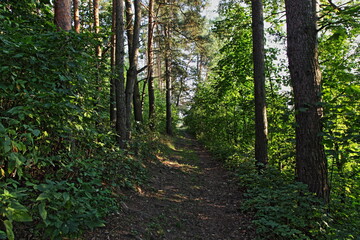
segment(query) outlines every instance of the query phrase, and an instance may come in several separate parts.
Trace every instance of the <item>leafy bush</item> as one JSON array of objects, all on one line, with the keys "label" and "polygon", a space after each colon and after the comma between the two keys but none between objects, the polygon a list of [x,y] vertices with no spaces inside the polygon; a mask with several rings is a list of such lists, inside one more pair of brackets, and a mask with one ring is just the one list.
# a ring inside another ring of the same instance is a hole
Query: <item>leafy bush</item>
[{"label": "leafy bush", "polygon": [[47,180],[45,183],[34,186],[34,189],[40,192],[39,196],[36,198],[38,210],[42,221],[37,224],[37,228],[41,233],[42,238],[55,239],[66,236],[71,237],[79,236],[80,230],[90,229],[97,227],[104,226],[102,218],[105,214],[113,210],[116,205],[114,201],[111,197],[111,190],[109,189],[103,188],[100,179],[94,179],[88,182],[83,182],[82,178],[78,178],[76,182],[72,183],[67,181],[62,181],[58,182]]},{"label": "leafy bush", "polygon": [[227,165],[235,172],[241,186],[247,190],[245,195],[246,199],[242,208],[245,211],[254,211],[254,218],[253,222],[256,227],[259,239],[325,239],[325,233],[328,231],[331,220],[326,211],[326,206],[322,204],[321,200],[316,197],[307,190],[307,186],[301,183],[293,181],[291,177],[281,173],[269,166],[263,169],[261,174],[258,174],[258,170],[255,166],[255,161],[247,160],[238,156],[234,156],[227,161]]},{"label": "leafy bush", "polygon": [[[0,172],[0,238],[12,239],[22,237],[30,233],[37,239],[60,239],[79,236],[85,230],[102,225],[106,215],[118,208],[115,191],[117,187],[132,187],[145,179],[145,171],[141,161],[134,159],[131,153],[125,153],[116,146],[115,136],[110,125],[107,106],[108,84],[98,80],[109,78],[109,71],[95,67],[98,60],[93,52],[97,43],[91,33],[76,34],[72,32],[56,32],[52,22],[51,4],[45,3],[38,3],[21,0],[14,2],[0,2]],[[35,8],[42,13],[42,17],[36,14]]]},{"label": "leafy bush", "polygon": [[13,228],[13,222],[29,222],[33,220],[27,208],[19,202],[19,199],[27,195],[23,193],[27,191],[24,189],[12,189],[11,193],[7,189],[3,188],[3,193],[0,194],[0,216],[6,231],[6,233],[0,230],[0,239],[6,239],[6,236],[10,240],[15,239]]}]

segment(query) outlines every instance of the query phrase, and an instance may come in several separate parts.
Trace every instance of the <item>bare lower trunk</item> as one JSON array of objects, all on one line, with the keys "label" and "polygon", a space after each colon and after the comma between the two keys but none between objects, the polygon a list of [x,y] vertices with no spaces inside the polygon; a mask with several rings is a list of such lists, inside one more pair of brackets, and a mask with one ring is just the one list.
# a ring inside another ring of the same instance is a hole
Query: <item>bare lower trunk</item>
[{"label": "bare lower trunk", "polygon": [[80,23],[79,6],[79,0],[73,0],[73,5],[74,21],[74,28],[77,33],[80,33]]},{"label": "bare lower trunk", "polygon": [[170,61],[167,57],[165,60],[165,67],[166,71],[165,75],[166,87],[166,132],[168,135],[172,135],[173,134],[172,127],[172,120],[171,101],[171,86],[170,65]]},{"label": "bare lower trunk", "polygon": [[172,120],[171,99],[171,92],[172,88],[171,77],[171,64],[170,53],[171,49],[170,42],[170,37],[169,26],[166,24],[164,28],[166,41],[166,47],[165,52],[166,50],[165,57],[165,72],[166,92],[166,132],[169,136],[173,134],[172,127]]},{"label": "bare lower trunk", "polygon": [[[101,0],[93,0],[93,10],[94,26],[95,32],[97,35],[100,31],[100,26],[99,9],[99,1]],[[96,54],[99,59],[100,59],[102,54],[101,47],[99,44],[97,47],[96,45]]]},{"label": "bare lower trunk", "polygon": [[136,123],[143,122],[142,107],[141,97],[140,94],[139,83],[137,82],[135,82],[134,89],[134,94],[133,98],[134,104],[134,116]]},{"label": "bare lower trunk", "polygon": [[264,60],[265,56],[264,51],[264,32],[263,9],[262,0],[252,0],[252,21],[253,43],[253,55],[254,69],[255,111],[255,158],[260,169],[264,165],[266,165],[268,160],[267,150],[268,138],[267,115],[266,109],[265,82],[265,67]]},{"label": "bare lower trunk", "polygon": [[118,142],[121,148],[126,148],[126,116],[125,93],[125,88],[124,65],[124,58],[125,54],[124,45],[124,30],[125,32],[123,16],[124,12],[124,7],[123,0],[116,0],[116,55],[115,53],[116,59],[116,75],[117,75],[115,83],[116,89],[116,128],[118,136]]},{"label": "bare lower trunk", "polygon": [[115,79],[116,73],[115,69],[116,69],[115,65],[115,61],[116,37],[116,2],[117,1],[113,0],[112,7],[113,7],[112,12],[112,27],[111,48],[111,65],[112,73],[110,81],[110,120],[112,125],[116,123],[116,102],[115,95],[116,97],[115,88]]},{"label": "bare lower trunk", "polygon": [[302,182],[308,185],[310,191],[315,193],[327,202],[329,199],[329,191],[327,171],[327,163],[321,136],[322,128],[321,124],[322,110],[320,103],[321,99],[320,84],[321,86],[321,74],[318,63],[317,40],[317,31],[316,0],[286,0],[287,27],[288,35],[288,50],[289,66],[294,93],[294,97],[296,114],[296,168],[297,180]]},{"label": "bare lower trunk", "polygon": [[72,26],[71,25],[71,0],[55,0],[54,5],[54,13],[55,11],[54,21],[59,31],[60,30],[70,31]]},{"label": "bare lower trunk", "polygon": [[139,44],[141,12],[139,0],[134,0],[135,17],[134,22],[132,20],[133,16],[131,8],[131,1],[126,0],[126,5],[127,31],[128,38],[129,56],[129,61],[130,65],[129,69],[127,73],[127,80],[125,93],[126,97],[126,113],[127,117],[126,121],[127,129],[127,139],[130,139],[131,135],[131,118],[134,88],[135,83],[137,80],[137,73]]},{"label": "bare lower trunk", "polygon": [[148,44],[147,55],[147,66],[148,64],[147,73],[148,88],[149,100],[149,125],[152,130],[154,128],[155,108],[155,96],[154,91],[153,70],[153,46],[154,24],[153,16],[154,6],[154,0],[149,0],[149,4],[148,25],[148,41],[147,46]]}]

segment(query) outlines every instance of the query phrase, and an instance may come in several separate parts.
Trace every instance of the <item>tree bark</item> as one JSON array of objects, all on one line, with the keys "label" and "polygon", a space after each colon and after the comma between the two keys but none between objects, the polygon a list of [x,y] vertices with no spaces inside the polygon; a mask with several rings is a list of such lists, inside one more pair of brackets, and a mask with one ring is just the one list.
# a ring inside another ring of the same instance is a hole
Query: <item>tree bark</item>
[{"label": "tree bark", "polygon": [[77,33],[80,33],[80,22],[79,5],[79,0],[73,0],[73,11],[74,17],[73,15],[74,19],[74,28]]},{"label": "tree bark", "polygon": [[[100,31],[100,26],[99,9],[99,1],[101,0],[93,0],[93,9],[94,27],[95,32],[97,35]],[[102,54],[101,47],[99,44],[97,47],[96,45],[96,54],[99,59],[100,59]]]},{"label": "tree bark", "polygon": [[166,132],[169,136],[173,134],[172,125],[172,120],[171,99],[171,92],[172,88],[171,77],[171,64],[170,53],[171,49],[170,40],[170,32],[168,24],[165,24],[164,28],[165,34],[164,34],[166,43],[165,41],[166,46],[165,51],[165,72],[166,92]]},{"label": "tree bark", "polygon": [[115,84],[116,88],[116,129],[118,136],[118,142],[121,148],[126,148],[126,116],[125,93],[125,87],[124,64],[124,59],[125,55],[124,42],[125,41],[124,34],[125,30],[124,23],[124,4],[123,0],[116,0],[116,48],[115,53],[116,61],[115,59],[116,65],[116,74],[117,76]]},{"label": "tree bark", "polygon": [[139,123],[143,122],[142,105],[140,92],[139,85],[139,84],[136,80],[134,87],[134,94],[133,98],[134,104],[134,115],[135,121]]},{"label": "tree bark", "polygon": [[254,74],[255,117],[255,158],[259,167],[260,168],[267,164],[268,160],[267,148],[268,140],[268,129],[267,118],[266,103],[265,80],[265,65],[264,61],[265,57],[264,48],[264,31],[263,8],[262,0],[252,0],[252,26],[253,52]]},{"label": "tree bark", "polygon": [[148,88],[149,100],[149,125],[150,129],[154,129],[155,107],[155,99],[154,88],[153,67],[153,47],[154,25],[154,21],[153,17],[154,7],[154,0],[149,0],[149,4],[148,23],[148,39],[147,46],[148,44],[147,55],[147,66],[148,64],[147,73]]},{"label": "tree bark", "polygon": [[115,59],[116,59],[115,55],[116,51],[115,52],[116,46],[116,2],[117,1],[113,0],[112,5],[112,27],[111,48],[111,67],[112,73],[110,81],[110,119],[111,125],[115,125],[116,123],[116,95],[115,88],[116,90],[115,84],[116,80],[116,68]]},{"label": "tree bark", "polygon": [[58,29],[59,30],[70,31],[72,26],[71,23],[71,0],[55,0],[54,5],[54,13],[55,11],[54,21]]},{"label": "tree bark", "polygon": [[329,191],[327,169],[327,162],[321,136],[322,128],[321,124],[322,110],[320,103],[321,99],[321,93],[320,89],[321,83],[321,74],[318,62],[317,39],[317,19],[316,12],[317,4],[316,0],[285,0],[286,7],[288,43],[288,52],[290,75],[293,88],[296,114],[296,170],[297,180],[308,185],[310,191],[315,193],[326,201],[327,203],[329,199]]},{"label": "tree bark", "polygon": [[135,83],[137,79],[138,53],[139,49],[140,26],[141,14],[140,4],[139,0],[134,0],[135,17],[133,22],[133,16],[131,4],[131,0],[126,0],[126,8],[127,30],[128,39],[129,61],[129,65],[130,63],[129,69],[127,73],[127,80],[125,93],[126,97],[126,112],[127,117],[126,121],[127,129],[127,139],[130,139],[131,135],[131,118],[134,88]]},{"label": "tree bark", "polygon": [[[93,10],[93,0],[88,0],[88,7],[87,5],[89,13],[91,13]],[[91,33],[92,32],[94,25],[92,21],[89,21],[88,29]]]}]

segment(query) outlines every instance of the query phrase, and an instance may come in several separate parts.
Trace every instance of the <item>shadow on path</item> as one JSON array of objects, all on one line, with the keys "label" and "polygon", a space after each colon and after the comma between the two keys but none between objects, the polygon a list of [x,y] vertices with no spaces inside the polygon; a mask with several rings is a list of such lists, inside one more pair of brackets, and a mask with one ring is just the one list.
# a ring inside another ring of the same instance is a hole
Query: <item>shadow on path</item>
[{"label": "shadow on path", "polygon": [[241,193],[229,176],[227,171],[223,169],[222,164],[212,158],[210,154],[206,151],[194,139],[186,135],[174,139],[166,138],[162,141],[165,146],[163,153],[157,155],[157,161],[148,165],[151,176],[150,183],[145,188],[138,188],[137,193],[130,193],[130,197],[122,204],[122,209],[117,213],[109,217],[107,227],[98,229],[88,235],[86,239],[134,239],[141,240],[177,239],[181,240],[185,239],[228,240],[254,239],[254,232],[250,225],[251,220],[249,216],[243,214],[239,210],[242,201]]}]

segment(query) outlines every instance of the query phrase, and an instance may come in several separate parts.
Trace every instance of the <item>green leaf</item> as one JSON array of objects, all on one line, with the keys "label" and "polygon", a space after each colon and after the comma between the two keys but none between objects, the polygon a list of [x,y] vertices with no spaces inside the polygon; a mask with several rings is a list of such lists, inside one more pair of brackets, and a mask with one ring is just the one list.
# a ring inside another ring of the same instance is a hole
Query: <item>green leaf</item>
[{"label": "green leaf", "polygon": [[16,167],[20,166],[22,162],[20,161],[18,157],[15,153],[11,153],[9,156],[8,163],[8,173],[10,174],[14,171]]},{"label": "green leaf", "polygon": [[19,53],[15,55],[14,58],[22,58],[24,55],[24,53]]},{"label": "green leaf", "polygon": [[2,126],[4,125],[0,123],[0,134],[5,134],[6,132],[6,130],[4,126]]},{"label": "green leaf", "polygon": [[14,221],[23,222],[28,222],[32,221],[32,218],[28,212],[27,208],[18,202],[16,201],[11,201],[8,208],[5,210],[7,210],[7,214],[6,214],[8,218]]},{"label": "green leaf", "polygon": [[14,107],[7,111],[9,113],[15,115],[23,112],[24,110],[24,106],[18,106]]},{"label": "green leaf", "polygon": [[4,153],[5,153],[9,152],[11,149],[11,142],[10,138],[6,135],[5,137],[5,141],[3,141],[3,144],[2,142]]},{"label": "green leaf", "polygon": [[37,198],[36,201],[49,200],[50,200],[50,197],[48,193],[44,192],[45,193],[41,193]]},{"label": "green leaf", "polygon": [[13,229],[12,221],[8,220],[5,220],[4,223],[6,229],[6,233],[9,240],[13,240],[15,239]]},{"label": "green leaf", "polygon": [[36,129],[31,131],[33,132],[32,133],[37,137],[39,136],[41,132],[39,131],[41,130]]},{"label": "green leaf", "polygon": [[52,188],[53,188],[54,185],[53,182],[49,181],[46,181],[49,183],[45,184],[40,184],[33,187],[35,188],[33,189],[38,190],[43,192],[48,191]]},{"label": "green leaf", "polygon": [[41,218],[45,221],[47,218],[47,212],[45,208],[46,204],[45,206],[45,202],[43,202],[39,204],[38,207]]},{"label": "green leaf", "polygon": [[0,239],[6,239],[7,237],[6,233],[0,230]]},{"label": "green leaf", "polygon": [[15,200],[15,201],[10,202],[9,207],[10,208],[14,210],[15,211],[27,211],[26,207],[21,204]]},{"label": "green leaf", "polygon": [[64,191],[63,196],[64,202],[66,202],[70,200],[70,197],[69,193],[65,192]]},{"label": "green leaf", "polygon": [[16,211],[13,213],[12,220],[19,222],[31,222],[32,220],[32,218],[30,214],[26,211]]}]

